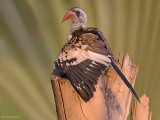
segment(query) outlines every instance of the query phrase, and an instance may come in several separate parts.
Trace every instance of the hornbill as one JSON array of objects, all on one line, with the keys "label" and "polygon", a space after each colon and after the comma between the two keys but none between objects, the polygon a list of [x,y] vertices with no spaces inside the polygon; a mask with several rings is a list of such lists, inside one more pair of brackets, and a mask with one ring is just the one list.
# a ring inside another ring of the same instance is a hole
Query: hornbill
[{"label": "hornbill", "polygon": [[103,35],[97,28],[89,27],[85,27],[87,21],[87,17],[85,12],[80,8],[76,7],[73,7],[67,12],[62,21],[63,22],[67,20],[67,19],[71,19],[72,20],[72,24],[70,28],[70,31],[68,35],[67,40],[68,41],[61,50],[59,55],[58,62],[56,65],[57,67],[54,73],[54,74],[58,75],[62,77],[68,78],[71,83],[75,89],[84,101],[87,102],[93,97],[93,93],[96,91],[95,86],[102,71],[107,71],[110,66],[112,66],[127,86],[138,101],[140,102],[138,97],[136,93],[131,85],[123,74],[117,66],[115,65],[113,55],[111,49]]}]

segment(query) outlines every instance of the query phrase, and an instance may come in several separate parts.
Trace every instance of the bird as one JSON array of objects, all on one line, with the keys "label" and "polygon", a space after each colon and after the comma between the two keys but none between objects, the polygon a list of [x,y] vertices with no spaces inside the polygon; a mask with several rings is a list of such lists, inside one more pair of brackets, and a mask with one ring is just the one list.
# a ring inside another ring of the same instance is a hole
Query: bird
[{"label": "bird", "polygon": [[63,22],[64,22],[69,19],[73,20],[70,29],[70,31],[67,37],[67,42],[62,48],[58,57],[58,62],[54,63],[56,67],[55,74],[68,79],[81,98],[86,102],[87,102],[93,97],[94,93],[96,90],[95,86],[97,83],[99,76],[102,75],[102,71],[106,71],[112,66],[117,73],[121,78],[130,90],[136,99],[140,102],[139,98],[136,93],[132,86],[128,81],[121,71],[115,64],[113,54],[111,49],[107,41],[101,32],[101,31],[96,28],[92,27],[86,27],[87,20],[87,16],[83,9],[82,9],[78,7],[73,7],[66,13],[62,21]]}]

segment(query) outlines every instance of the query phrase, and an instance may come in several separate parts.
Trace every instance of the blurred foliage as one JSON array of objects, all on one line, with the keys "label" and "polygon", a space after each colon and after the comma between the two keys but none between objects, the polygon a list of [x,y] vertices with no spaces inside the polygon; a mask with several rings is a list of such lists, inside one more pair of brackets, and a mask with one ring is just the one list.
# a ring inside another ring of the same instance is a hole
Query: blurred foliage
[{"label": "blurred foliage", "polygon": [[90,26],[99,28],[108,40],[116,60],[119,52],[128,52],[133,62],[134,63],[139,65],[139,73],[136,81],[135,88],[139,96],[146,92],[150,99],[150,108],[153,114],[153,120],[159,120],[160,118],[159,112],[160,104],[160,98],[159,94],[160,88],[160,80],[159,76],[160,68],[160,16],[160,0],[81,0],[0,0],[0,119],[7,117],[5,116],[17,117],[23,120],[56,120],[56,113],[53,95],[50,80],[50,75],[54,67],[53,61],[56,60],[60,50],[66,41],[66,38],[71,22],[68,22],[61,24],[61,21],[64,15],[70,8],[75,6],[83,8],[86,12],[88,16],[88,22],[87,26]]}]

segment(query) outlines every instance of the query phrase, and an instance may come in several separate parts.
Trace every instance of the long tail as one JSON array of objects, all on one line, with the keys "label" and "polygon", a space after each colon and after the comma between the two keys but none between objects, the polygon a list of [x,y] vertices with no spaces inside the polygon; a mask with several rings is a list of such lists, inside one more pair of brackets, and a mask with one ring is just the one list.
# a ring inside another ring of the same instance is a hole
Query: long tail
[{"label": "long tail", "polygon": [[132,93],[139,102],[140,103],[139,97],[137,95],[131,84],[130,84],[126,78],[120,70],[111,59],[111,64],[112,66],[121,78],[127,86],[131,91]]}]

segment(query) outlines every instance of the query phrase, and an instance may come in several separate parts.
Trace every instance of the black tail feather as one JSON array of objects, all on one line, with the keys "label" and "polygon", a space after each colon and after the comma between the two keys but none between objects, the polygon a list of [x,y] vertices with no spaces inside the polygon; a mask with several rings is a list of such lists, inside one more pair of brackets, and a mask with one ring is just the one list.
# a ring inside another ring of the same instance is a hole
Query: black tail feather
[{"label": "black tail feather", "polygon": [[128,81],[121,71],[120,70],[111,59],[111,64],[112,66],[121,78],[127,86],[131,91],[132,93],[139,102],[140,103],[139,97],[137,95],[132,86]]}]

